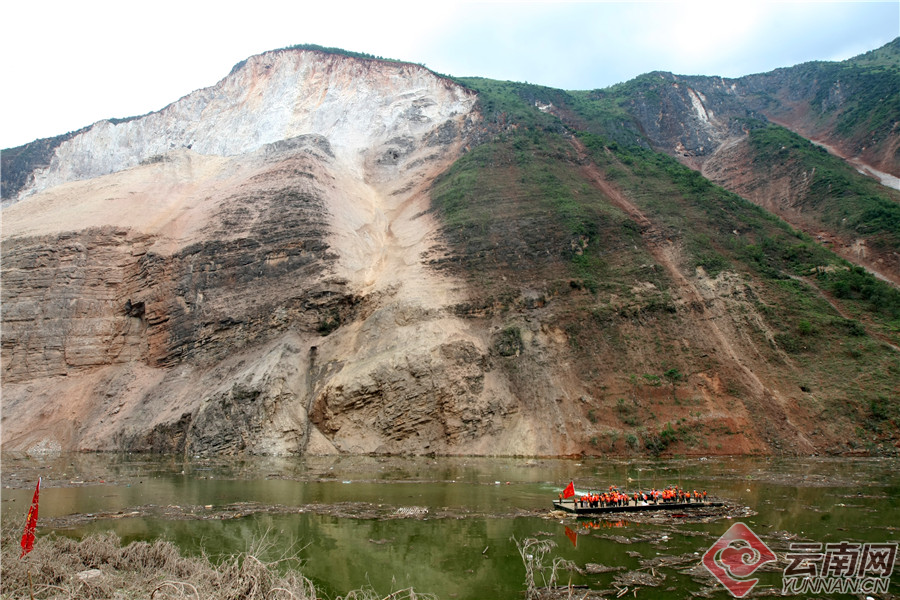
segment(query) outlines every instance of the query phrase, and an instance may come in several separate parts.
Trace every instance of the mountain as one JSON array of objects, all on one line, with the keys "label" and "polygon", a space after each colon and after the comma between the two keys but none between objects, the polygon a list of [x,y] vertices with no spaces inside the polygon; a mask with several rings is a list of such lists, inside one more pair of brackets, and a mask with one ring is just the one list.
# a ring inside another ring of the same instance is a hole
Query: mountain
[{"label": "mountain", "polygon": [[[841,256],[900,286],[900,209],[900,85],[900,38],[882,48],[840,63],[815,62],[737,79],[677,76],[669,73],[652,73],[616,87],[561,100],[588,121],[614,121],[617,111],[625,114],[622,125],[638,130],[642,141],[702,172],[707,178],[777,214],[797,228],[830,245]],[[860,177],[857,171],[879,175],[888,185],[880,185],[870,177]],[[608,130],[593,128],[598,133],[609,135]]]},{"label": "mountain", "polygon": [[[791,122],[771,98],[802,96],[789,74],[734,81],[653,73],[611,89],[577,92],[475,78],[447,78],[416,65],[309,47],[294,47],[250,57],[218,83],[143,117],[101,122],[73,133],[3,151],[3,450],[65,449],[216,453],[365,453],[534,455],[896,452],[900,411],[900,292],[765,209],[795,202],[838,234],[849,228],[869,246],[896,250],[896,194],[772,121]],[[764,207],[766,173],[792,182],[806,168],[807,185],[783,185],[786,199]],[[852,62],[872,70],[895,68],[896,44]],[[837,148],[852,149],[857,130],[834,127],[819,135]],[[899,137],[889,129],[874,154],[857,153],[860,161],[883,155]],[[868,127],[883,117],[868,113],[852,122]],[[832,203],[850,211],[834,225]]]}]

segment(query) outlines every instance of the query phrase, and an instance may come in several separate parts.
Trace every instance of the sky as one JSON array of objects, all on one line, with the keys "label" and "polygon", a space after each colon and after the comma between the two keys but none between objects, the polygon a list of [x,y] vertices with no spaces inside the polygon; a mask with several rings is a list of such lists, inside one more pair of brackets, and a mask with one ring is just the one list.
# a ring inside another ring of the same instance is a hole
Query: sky
[{"label": "sky", "polygon": [[857,1],[801,1],[707,0],[652,2],[473,2],[433,0],[348,2],[340,0],[255,0],[203,2],[188,0],[138,2],[95,0],[7,1],[0,12],[4,24],[0,40],[3,61],[0,97],[0,149],[72,131],[106,118],[134,116],[158,110],[194,90],[210,86],[226,76],[234,64],[254,54],[295,44],[310,43],[421,63],[440,73],[527,82],[565,89],[593,89],[607,87],[650,71],[735,77],[814,60],[843,60],[881,46],[900,35],[900,0]]}]

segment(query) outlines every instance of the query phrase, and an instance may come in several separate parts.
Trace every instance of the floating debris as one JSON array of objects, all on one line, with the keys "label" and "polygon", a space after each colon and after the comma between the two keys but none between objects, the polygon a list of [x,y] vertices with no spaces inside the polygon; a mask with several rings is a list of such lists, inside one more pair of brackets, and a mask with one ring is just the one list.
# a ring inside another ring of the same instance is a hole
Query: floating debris
[{"label": "floating debris", "polygon": [[599,574],[624,570],[627,568],[623,566],[614,567],[596,563],[586,563],[584,569],[587,574]]},{"label": "floating debris", "polygon": [[617,586],[631,586],[629,587],[644,586],[657,587],[666,579],[666,575],[662,573],[657,573],[653,570],[649,571],[636,570],[625,573],[616,574],[613,580],[613,584]]},{"label": "floating debris", "polygon": [[420,517],[428,514],[429,510],[424,507],[420,507],[414,506],[412,507],[404,507],[398,508],[395,512],[396,515],[404,517]]}]

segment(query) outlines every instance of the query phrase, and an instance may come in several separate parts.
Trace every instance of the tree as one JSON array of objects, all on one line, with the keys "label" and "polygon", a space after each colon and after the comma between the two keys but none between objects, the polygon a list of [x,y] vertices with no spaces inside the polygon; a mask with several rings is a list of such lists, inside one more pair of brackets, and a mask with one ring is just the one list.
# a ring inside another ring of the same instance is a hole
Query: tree
[{"label": "tree", "polygon": [[671,383],[672,387],[673,400],[677,400],[676,393],[676,389],[678,382],[682,380],[684,376],[679,370],[675,368],[671,368],[664,372],[664,377]]}]

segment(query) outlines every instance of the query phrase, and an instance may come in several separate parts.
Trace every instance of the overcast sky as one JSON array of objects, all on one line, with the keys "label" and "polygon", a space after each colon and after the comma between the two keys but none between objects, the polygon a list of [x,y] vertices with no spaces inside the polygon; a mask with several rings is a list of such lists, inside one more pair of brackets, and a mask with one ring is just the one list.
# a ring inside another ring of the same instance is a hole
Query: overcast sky
[{"label": "overcast sky", "polygon": [[410,3],[370,0],[366,2],[253,0],[205,2],[158,0],[147,2],[72,0],[17,1],[6,2],[0,12],[4,24],[0,44],[3,55],[0,148],[13,147],[35,139],[71,131],[105,118],[138,115],[161,108],[196,89],[209,86],[226,76],[235,63],[255,53],[300,43],[311,43],[422,63],[441,73],[529,82],[566,89],[594,89],[608,86],[654,70],[735,77],[811,60],[842,60],[883,45],[900,35],[900,2],[894,0],[867,2],[772,2],[731,0],[666,2],[456,2],[419,0]]}]

